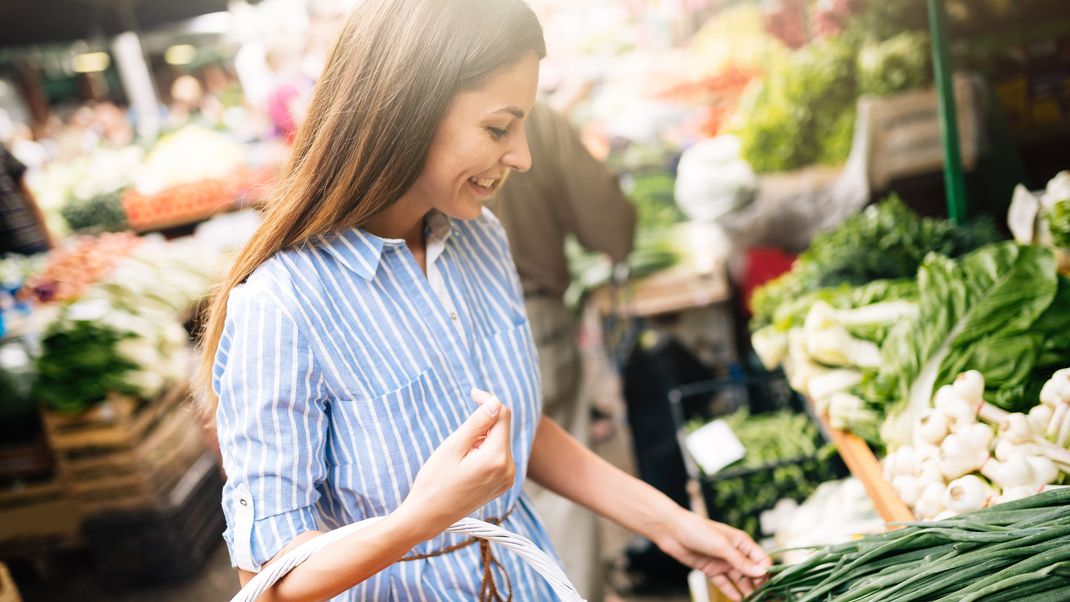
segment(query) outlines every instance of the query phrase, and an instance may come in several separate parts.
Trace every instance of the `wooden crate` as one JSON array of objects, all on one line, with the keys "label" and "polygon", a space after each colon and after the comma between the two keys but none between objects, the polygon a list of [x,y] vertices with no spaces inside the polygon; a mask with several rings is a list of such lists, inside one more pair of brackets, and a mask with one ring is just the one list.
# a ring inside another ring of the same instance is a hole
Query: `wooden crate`
[{"label": "wooden crate", "polygon": [[867,443],[857,435],[829,428],[830,437],[853,475],[861,481],[879,515],[888,523],[914,522],[915,518],[909,507],[900,499],[883,473],[882,467]]},{"label": "wooden crate", "polygon": [[67,496],[59,480],[54,477],[49,479],[9,484],[0,490],[0,553],[7,557],[19,556],[26,551],[67,547],[77,544],[81,519],[77,506]]},{"label": "wooden crate", "polygon": [[0,446],[0,487],[19,481],[32,480],[50,476],[54,471],[54,461],[51,451],[43,434],[39,434],[33,441],[11,445]]},{"label": "wooden crate", "polygon": [[185,471],[183,477],[170,492],[166,504],[158,508],[103,514],[89,518],[84,522],[82,531],[94,565],[94,577],[107,587],[116,589],[185,580],[197,573],[211,557],[220,542],[220,535],[226,527],[219,495],[224,485],[224,477],[211,452],[206,452]]},{"label": "wooden crate", "polygon": [[69,496],[76,502],[84,517],[110,511],[160,507],[167,493],[204,450],[204,443],[195,416],[182,405],[188,396],[188,387],[184,384],[173,388],[157,401],[148,404],[122,395],[112,395],[104,403],[75,417],[48,411],[43,413],[45,430],[56,460],[57,472]]}]

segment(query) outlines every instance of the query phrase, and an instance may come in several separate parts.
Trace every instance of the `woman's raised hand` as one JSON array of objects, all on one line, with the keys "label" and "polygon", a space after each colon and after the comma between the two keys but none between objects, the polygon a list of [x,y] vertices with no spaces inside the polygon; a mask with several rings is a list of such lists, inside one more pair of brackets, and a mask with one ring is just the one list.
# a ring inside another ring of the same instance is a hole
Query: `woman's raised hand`
[{"label": "woman's raised hand", "polygon": [[427,526],[429,538],[440,533],[457,521],[508,491],[515,483],[516,473],[511,444],[511,412],[492,394],[473,388],[472,397],[480,405],[458,429],[445,439],[426,461],[418,473],[408,496],[399,509],[414,513],[422,524]]}]

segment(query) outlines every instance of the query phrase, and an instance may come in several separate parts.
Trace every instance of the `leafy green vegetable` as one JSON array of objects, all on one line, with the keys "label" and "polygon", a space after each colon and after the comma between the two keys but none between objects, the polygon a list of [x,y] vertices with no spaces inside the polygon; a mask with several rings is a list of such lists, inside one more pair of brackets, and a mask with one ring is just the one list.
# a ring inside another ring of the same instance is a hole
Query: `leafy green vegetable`
[{"label": "leafy green vegetable", "polygon": [[742,121],[736,133],[741,137],[743,156],[759,174],[795,169],[813,164],[840,165],[846,160],[852,147],[857,98],[864,94],[885,96],[924,86],[929,80],[929,45],[924,33],[903,32],[888,39],[872,38],[869,32],[853,30],[836,37],[815,42],[792,54],[787,60],[773,63],[760,85],[748,92],[741,104]]},{"label": "leafy green vegetable", "polygon": [[1056,246],[1061,248],[1070,249],[1070,199],[1065,199],[1055,203],[1049,214],[1049,225],[1053,241]]},{"label": "leafy green vegetable", "polygon": [[37,361],[37,379],[33,387],[33,396],[47,407],[61,412],[76,413],[86,410],[93,404],[104,400],[110,391],[135,394],[137,390],[126,382],[125,375],[136,366],[122,357],[117,351],[117,345],[125,337],[108,328],[101,327],[89,321],[72,321],[60,320],[49,327],[42,342],[43,350]]},{"label": "leafy green vegetable", "polygon": [[807,415],[786,410],[782,411],[751,415],[747,409],[741,409],[723,419],[746,449],[744,458],[724,469],[755,468],[778,462],[812,455],[816,453],[820,438],[818,430],[812,419]]},{"label": "leafy green vegetable", "polygon": [[127,229],[127,218],[121,202],[121,189],[113,192],[93,197],[86,200],[72,199],[61,209],[61,213],[72,231],[117,232]]},{"label": "leafy green vegetable", "polygon": [[857,287],[845,284],[813,291],[780,305],[774,313],[772,324],[779,331],[786,332],[794,327],[802,326],[808,313],[816,302],[823,301],[838,309],[857,308],[889,301],[914,301],[917,296],[917,284],[912,280],[878,280]]},{"label": "leafy green vegetable", "polygon": [[867,43],[859,53],[858,62],[858,74],[859,92],[864,95],[868,94],[886,96],[905,91],[923,87],[929,80],[929,65],[930,49],[928,37],[925,33],[906,31],[879,43]]},{"label": "leafy green vegetable", "polygon": [[635,175],[623,181],[624,189],[636,208],[637,214],[637,222],[640,227],[651,228],[667,227],[683,221],[684,217],[674,200],[674,189],[675,181],[672,174],[665,172],[642,175]]},{"label": "leafy green vegetable", "polygon": [[890,333],[881,350],[885,361],[877,376],[863,388],[863,394],[869,401],[889,403],[890,415],[881,431],[883,439],[893,445],[909,443],[910,429],[918,415],[929,407],[934,391],[968,368],[980,371],[986,379],[986,398],[1016,412],[1033,403],[1026,397],[1007,398],[1007,390],[1017,395],[1050,376],[1041,355],[1070,351],[1044,347],[1049,336],[1065,343],[1065,332],[1047,332],[1041,329],[1065,327],[1068,309],[1060,307],[1048,314],[1060,289],[1053,252],[1043,248],[1006,242],[987,246],[956,261],[936,253],[927,258],[917,274],[921,313],[917,319],[901,321]]},{"label": "leafy green vegetable", "polygon": [[787,61],[775,63],[760,86],[748,93],[742,104],[740,114],[745,117],[738,132],[741,139],[743,156],[759,174],[788,170],[812,164],[818,161],[837,165],[847,158],[853,129],[853,113],[856,96],[855,67],[855,49],[846,36],[816,42],[792,54]]},{"label": "leafy green vegetable", "polygon": [[[810,495],[818,485],[836,477],[829,461],[833,447],[824,444],[818,427],[808,415],[787,410],[754,414],[743,408],[723,418],[747,451],[744,458],[713,475],[703,477],[703,485],[710,510],[716,519],[741,529],[756,537],[759,533],[759,517],[761,512],[774,506],[779,499],[789,498],[801,501]],[[705,420],[688,426],[690,430],[700,428]]]},{"label": "leafy green vegetable", "polygon": [[[566,254],[568,258],[572,281],[564,296],[565,305],[577,310],[590,292],[612,281],[613,267],[606,256],[584,250],[576,240],[569,238],[566,242]],[[644,228],[637,231],[634,249],[628,257],[629,278],[637,278],[667,268],[679,262],[683,254],[677,245],[672,228]]]},{"label": "leafy green vegetable", "polygon": [[894,195],[848,219],[836,229],[816,237],[808,250],[800,256],[792,271],[756,290],[750,303],[754,316],[751,325],[753,331],[770,323],[781,306],[794,302],[810,292],[839,285],[861,285],[875,280],[913,278],[926,255],[930,252],[956,257],[999,239],[999,234],[989,221],[977,221],[963,227],[957,227],[949,221],[917,216]]}]

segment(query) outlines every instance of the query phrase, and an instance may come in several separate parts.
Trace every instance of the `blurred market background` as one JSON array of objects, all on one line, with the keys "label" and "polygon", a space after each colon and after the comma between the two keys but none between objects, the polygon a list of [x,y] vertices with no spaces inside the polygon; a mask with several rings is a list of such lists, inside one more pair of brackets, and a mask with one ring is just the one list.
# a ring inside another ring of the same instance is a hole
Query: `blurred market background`
[{"label": "blurred market background", "polygon": [[[958,255],[1013,234],[1021,242],[1070,247],[1070,181],[1055,177],[1070,166],[1070,10],[1064,0],[528,0],[542,20],[549,49],[539,82],[542,98],[572,119],[591,153],[606,162],[639,212],[637,246],[625,271],[573,245],[569,302],[581,316],[586,395],[593,399],[595,449],[685,503],[722,508],[718,517],[776,544],[825,542],[880,527],[879,511],[857,480],[833,481],[849,473],[802,407],[806,384],[775,371],[787,347],[760,366],[751,346],[750,328],[791,325],[785,303],[826,285],[857,286],[880,278],[913,278],[928,249]],[[26,169],[22,180],[43,212],[56,246],[50,253],[0,257],[0,578],[0,600],[225,600],[238,589],[222,541],[221,478],[212,434],[202,430],[187,398],[201,305],[214,280],[255,229],[331,44],[353,0],[6,0],[0,7],[0,141]],[[696,466],[684,436],[711,416],[732,413],[736,435],[747,430],[745,412],[782,411],[763,430],[801,429],[812,440],[747,464],[750,468],[806,457],[797,467],[719,480]],[[603,537],[608,591],[627,598],[705,599],[702,587],[645,543],[608,528]],[[862,434],[878,452],[887,444],[857,417],[875,406],[853,410],[833,426]],[[753,290],[796,265],[795,277],[752,298]],[[1026,217],[1006,219],[1016,197]],[[867,335],[878,345],[888,328]],[[958,136],[947,136],[950,114]]]}]

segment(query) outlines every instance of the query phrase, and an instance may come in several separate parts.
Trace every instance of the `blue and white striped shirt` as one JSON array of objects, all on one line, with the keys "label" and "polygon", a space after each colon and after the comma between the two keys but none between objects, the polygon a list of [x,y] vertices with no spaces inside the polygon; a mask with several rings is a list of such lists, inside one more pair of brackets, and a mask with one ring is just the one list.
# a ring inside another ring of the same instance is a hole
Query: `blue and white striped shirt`
[{"label": "blue and white striped shirt", "polygon": [[[550,540],[521,489],[542,407],[537,358],[506,236],[496,218],[485,210],[479,219],[449,222],[441,254],[434,261],[450,303],[439,298],[402,240],[381,239],[357,228],[320,238],[298,249],[279,252],[230,293],[225,329],[217,351],[213,383],[219,397],[218,428],[227,480],[222,499],[228,527],[224,534],[234,566],[255,572],[295,536],[307,530],[328,529],[393,511],[406,496],[419,468],[436,447],[476,409],[469,392],[474,386],[495,393],[513,412],[513,451],[518,477],[513,489],[475,513],[476,518],[505,517],[504,528],[525,536],[552,554]],[[395,564],[336,599],[340,600],[477,600],[483,571],[478,545],[439,556]],[[509,551],[496,549],[517,600],[553,600],[554,596],[540,576]],[[464,537],[446,534],[417,546],[412,554],[429,554],[466,541]]]}]

